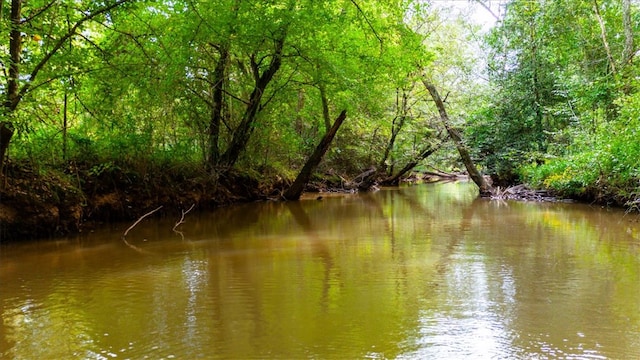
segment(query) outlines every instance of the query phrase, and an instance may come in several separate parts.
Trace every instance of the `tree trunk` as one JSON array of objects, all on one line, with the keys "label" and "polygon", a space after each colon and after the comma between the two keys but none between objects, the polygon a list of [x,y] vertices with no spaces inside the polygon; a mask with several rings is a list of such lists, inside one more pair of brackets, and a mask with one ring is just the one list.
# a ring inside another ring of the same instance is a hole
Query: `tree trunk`
[{"label": "tree trunk", "polygon": [[11,111],[15,110],[20,98],[19,86],[20,70],[22,48],[21,13],[23,0],[12,0],[10,16],[11,20],[10,43],[9,50],[10,54],[9,73],[7,84],[7,97],[5,100],[5,108]]},{"label": "tree trunk", "polygon": [[229,51],[226,44],[219,46],[219,58],[213,73],[211,82],[212,84],[212,99],[211,118],[209,128],[209,159],[208,163],[211,170],[219,165],[220,156],[219,145],[219,140],[220,128],[223,118],[224,96],[224,88],[226,81],[226,69],[229,57]]},{"label": "tree trunk", "polygon": [[325,127],[325,132],[329,132],[331,128],[331,123],[330,116],[329,112],[328,99],[326,95],[326,91],[325,87],[323,83],[319,83],[319,87],[323,112],[323,116]]},{"label": "tree trunk", "polygon": [[407,102],[407,93],[403,88],[402,101],[400,101],[399,90],[397,90],[396,97],[396,116],[392,122],[392,131],[391,136],[388,142],[386,147],[382,158],[379,164],[380,172],[386,175],[390,176],[392,174],[388,171],[386,163],[393,148],[395,144],[396,139],[399,133],[403,127],[407,118],[407,113],[408,109]]},{"label": "tree trunk", "polygon": [[606,27],[603,19],[600,12],[599,7],[597,0],[594,0],[594,9],[595,15],[600,27],[601,33],[601,37],[605,51],[606,53],[610,68],[614,75],[617,71],[614,59],[612,55],[607,37]]},{"label": "tree trunk", "polygon": [[470,177],[479,188],[480,194],[482,196],[486,196],[491,194],[491,187],[485,180],[481,173],[479,172],[470,156],[468,151],[459,134],[455,129],[450,126],[450,123],[446,109],[442,100],[434,85],[425,80],[422,81],[429,92],[437,107],[442,121],[450,137],[453,141],[458,151]]},{"label": "tree trunk", "polygon": [[[10,16],[11,26],[9,46],[10,59],[9,60],[9,72],[6,87],[7,91],[3,106],[3,117],[9,117],[12,112],[16,109],[20,99],[19,83],[22,46],[21,25],[21,20],[22,0],[11,0]],[[6,152],[14,132],[13,124],[9,121],[2,121],[0,124],[0,175],[3,172]]]},{"label": "tree trunk", "polygon": [[338,130],[346,118],[346,110],[343,110],[337,118],[329,131],[325,135],[305,164],[292,185],[287,190],[282,196],[287,200],[298,200],[303,192],[306,185],[329,147]]},{"label": "tree trunk", "polygon": [[286,36],[284,33],[280,38],[275,41],[275,50],[268,68],[260,75],[258,65],[252,57],[252,66],[256,79],[256,83],[241,122],[235,130],[228,148],[221,157],[220,165],[230,168],[234,165],[242,151],[244,151],[253,131],[255,119],[262,106],[261,101],[267,87],[281,66],[282,62],[282,53]]},{"label": "tree trunk", "polygon": [[11,139],[14,133],[11,122],[0,122],[0,175],[4,174],[4,168],[6,152]]},{"label": "tree trunk", "polygon": [[407,173],[417,166],[420,162],[428,157],[438,150],[439,147],[428,146],[425,150],[423,150],[419,156],[415,159],[406,164],[396,175],[390,177],[383,180],[382,183],[386,185],[398,185],[400,179]]}]

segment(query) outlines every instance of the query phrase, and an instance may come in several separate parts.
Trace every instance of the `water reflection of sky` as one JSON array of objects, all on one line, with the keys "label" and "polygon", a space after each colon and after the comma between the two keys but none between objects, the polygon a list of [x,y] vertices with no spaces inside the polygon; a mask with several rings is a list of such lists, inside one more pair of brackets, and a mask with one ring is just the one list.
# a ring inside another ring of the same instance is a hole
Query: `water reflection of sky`
[{"label": "water reflection of sky", "polygon": [[[517,353],[512,344],[514,334],[509,325],[509,317],[504,316],[505,306],[513,302],[514,289],[513,282],[508,273],[503,273],[502,284],[496,284],[494,279],[490,279],[482,262],[471,259],[472,263],[461,262],[458,258],[451,266],[445,277],[443,285],[435,301],[450,302],[445,306],[439,306],[432,309],[425,309],[420,313],[419,328],[415,337],[407,342],[406,348],[413,349],[398,357],[404,359],[458,359],[462,358],[479,359],[513,358]],[[495,296],[502,298],[498,303]]]},{"label": "water reflection of sky", "polygon": [[[516,284],[512,271],[506,266],[488,266],[482,256],[470,254],[453,255],[435,297],[424,302],[424,307],[419,316],[419,325],[415,332],[409,335],[403,346],[406,351],[397,358],[404,359],[542,359],[552,358],[573,359],[606,359],[597,343],[591,344],[586,340],[582,342],[566,338],[559,340],[551,327],[548,332],[534,333],[521,333],[528,326],[535,328],[545,319],[519,318],[523,304],[518,302]],[[572,337],[585,338],[585,334],[578,332]]]}]

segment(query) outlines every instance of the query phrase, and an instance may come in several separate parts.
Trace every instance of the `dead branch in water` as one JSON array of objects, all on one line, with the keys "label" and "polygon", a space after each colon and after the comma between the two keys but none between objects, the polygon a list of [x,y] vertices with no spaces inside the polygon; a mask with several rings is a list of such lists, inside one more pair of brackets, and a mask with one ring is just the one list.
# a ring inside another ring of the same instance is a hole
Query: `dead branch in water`
[{"label": "dead branch in water", "polygon": [[179,232],[175,230],[178,226],[186,222],[184,220],[186,214],[188,214],[195,206],[195,202],[187,211],[181,210],[182,214],[180,219],[174,226],[172,230],[175,232]]},{"label": "dead branch in water", "polygon": [[131,230],[145,218],[150,215],[156,212],[162,208],[164,206],[159,206],[159,207],[143,215],[132,225],[125,231],[122,237],[123,240],[126,244],[126,237],[129,231]]},{"label": "dead branch in water", "polygon": [[141,248],[131,244],[123,238],[123,242],[129,247],[135,251],[140,253],[143,254],[149,254],[149,252],[144,250]]},{"label": "dead branch in water", "polygon": [[174,226],[172,230],[175,233],[180,235],[183,241],[184,241],[184,236],[183,232],[176,230],[178,226],[186,222],[184,220],[186,214],[190,212],[195,206],[196,204],[194,203],[187,211],[181,210],[182,214],[180,219]]}]

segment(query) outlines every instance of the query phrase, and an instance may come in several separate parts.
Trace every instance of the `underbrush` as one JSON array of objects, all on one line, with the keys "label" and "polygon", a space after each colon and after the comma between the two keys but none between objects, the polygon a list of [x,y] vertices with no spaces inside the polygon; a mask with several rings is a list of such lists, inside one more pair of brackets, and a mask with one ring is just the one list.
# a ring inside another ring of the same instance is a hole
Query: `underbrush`
[{"label": "underbrush", "polygon": [[613,141],[605,145],[564,157],[549,160],[541,165],[534,164],[525,166],[520,169],[520,174],[525,182],[535,187],[553,190],[562,196],[637,209],[640,204],[640,144],[636,141],[627,141],[628,137],[623,134]]}]

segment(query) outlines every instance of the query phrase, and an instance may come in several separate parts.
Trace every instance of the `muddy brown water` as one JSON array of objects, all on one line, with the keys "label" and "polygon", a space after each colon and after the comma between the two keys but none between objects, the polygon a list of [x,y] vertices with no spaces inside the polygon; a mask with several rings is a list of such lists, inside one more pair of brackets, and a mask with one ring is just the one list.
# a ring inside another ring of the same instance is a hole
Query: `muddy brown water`
[{"label": "muddy brown water", "polygon": [[383,189],[372,194],[313,197],[290,203],[257,203],[233,206],[202,214],[188,214],[178,233],[171,231],[177,219],[146,219],[128,233],[126,245],[120,237],[132,223],[118,224],[77,237],[0,246],[0,359],[533,359],[640,359],[640,226],[638,216],[587,205],[502,202],[476,199],[474,186],[466,182]]}]

